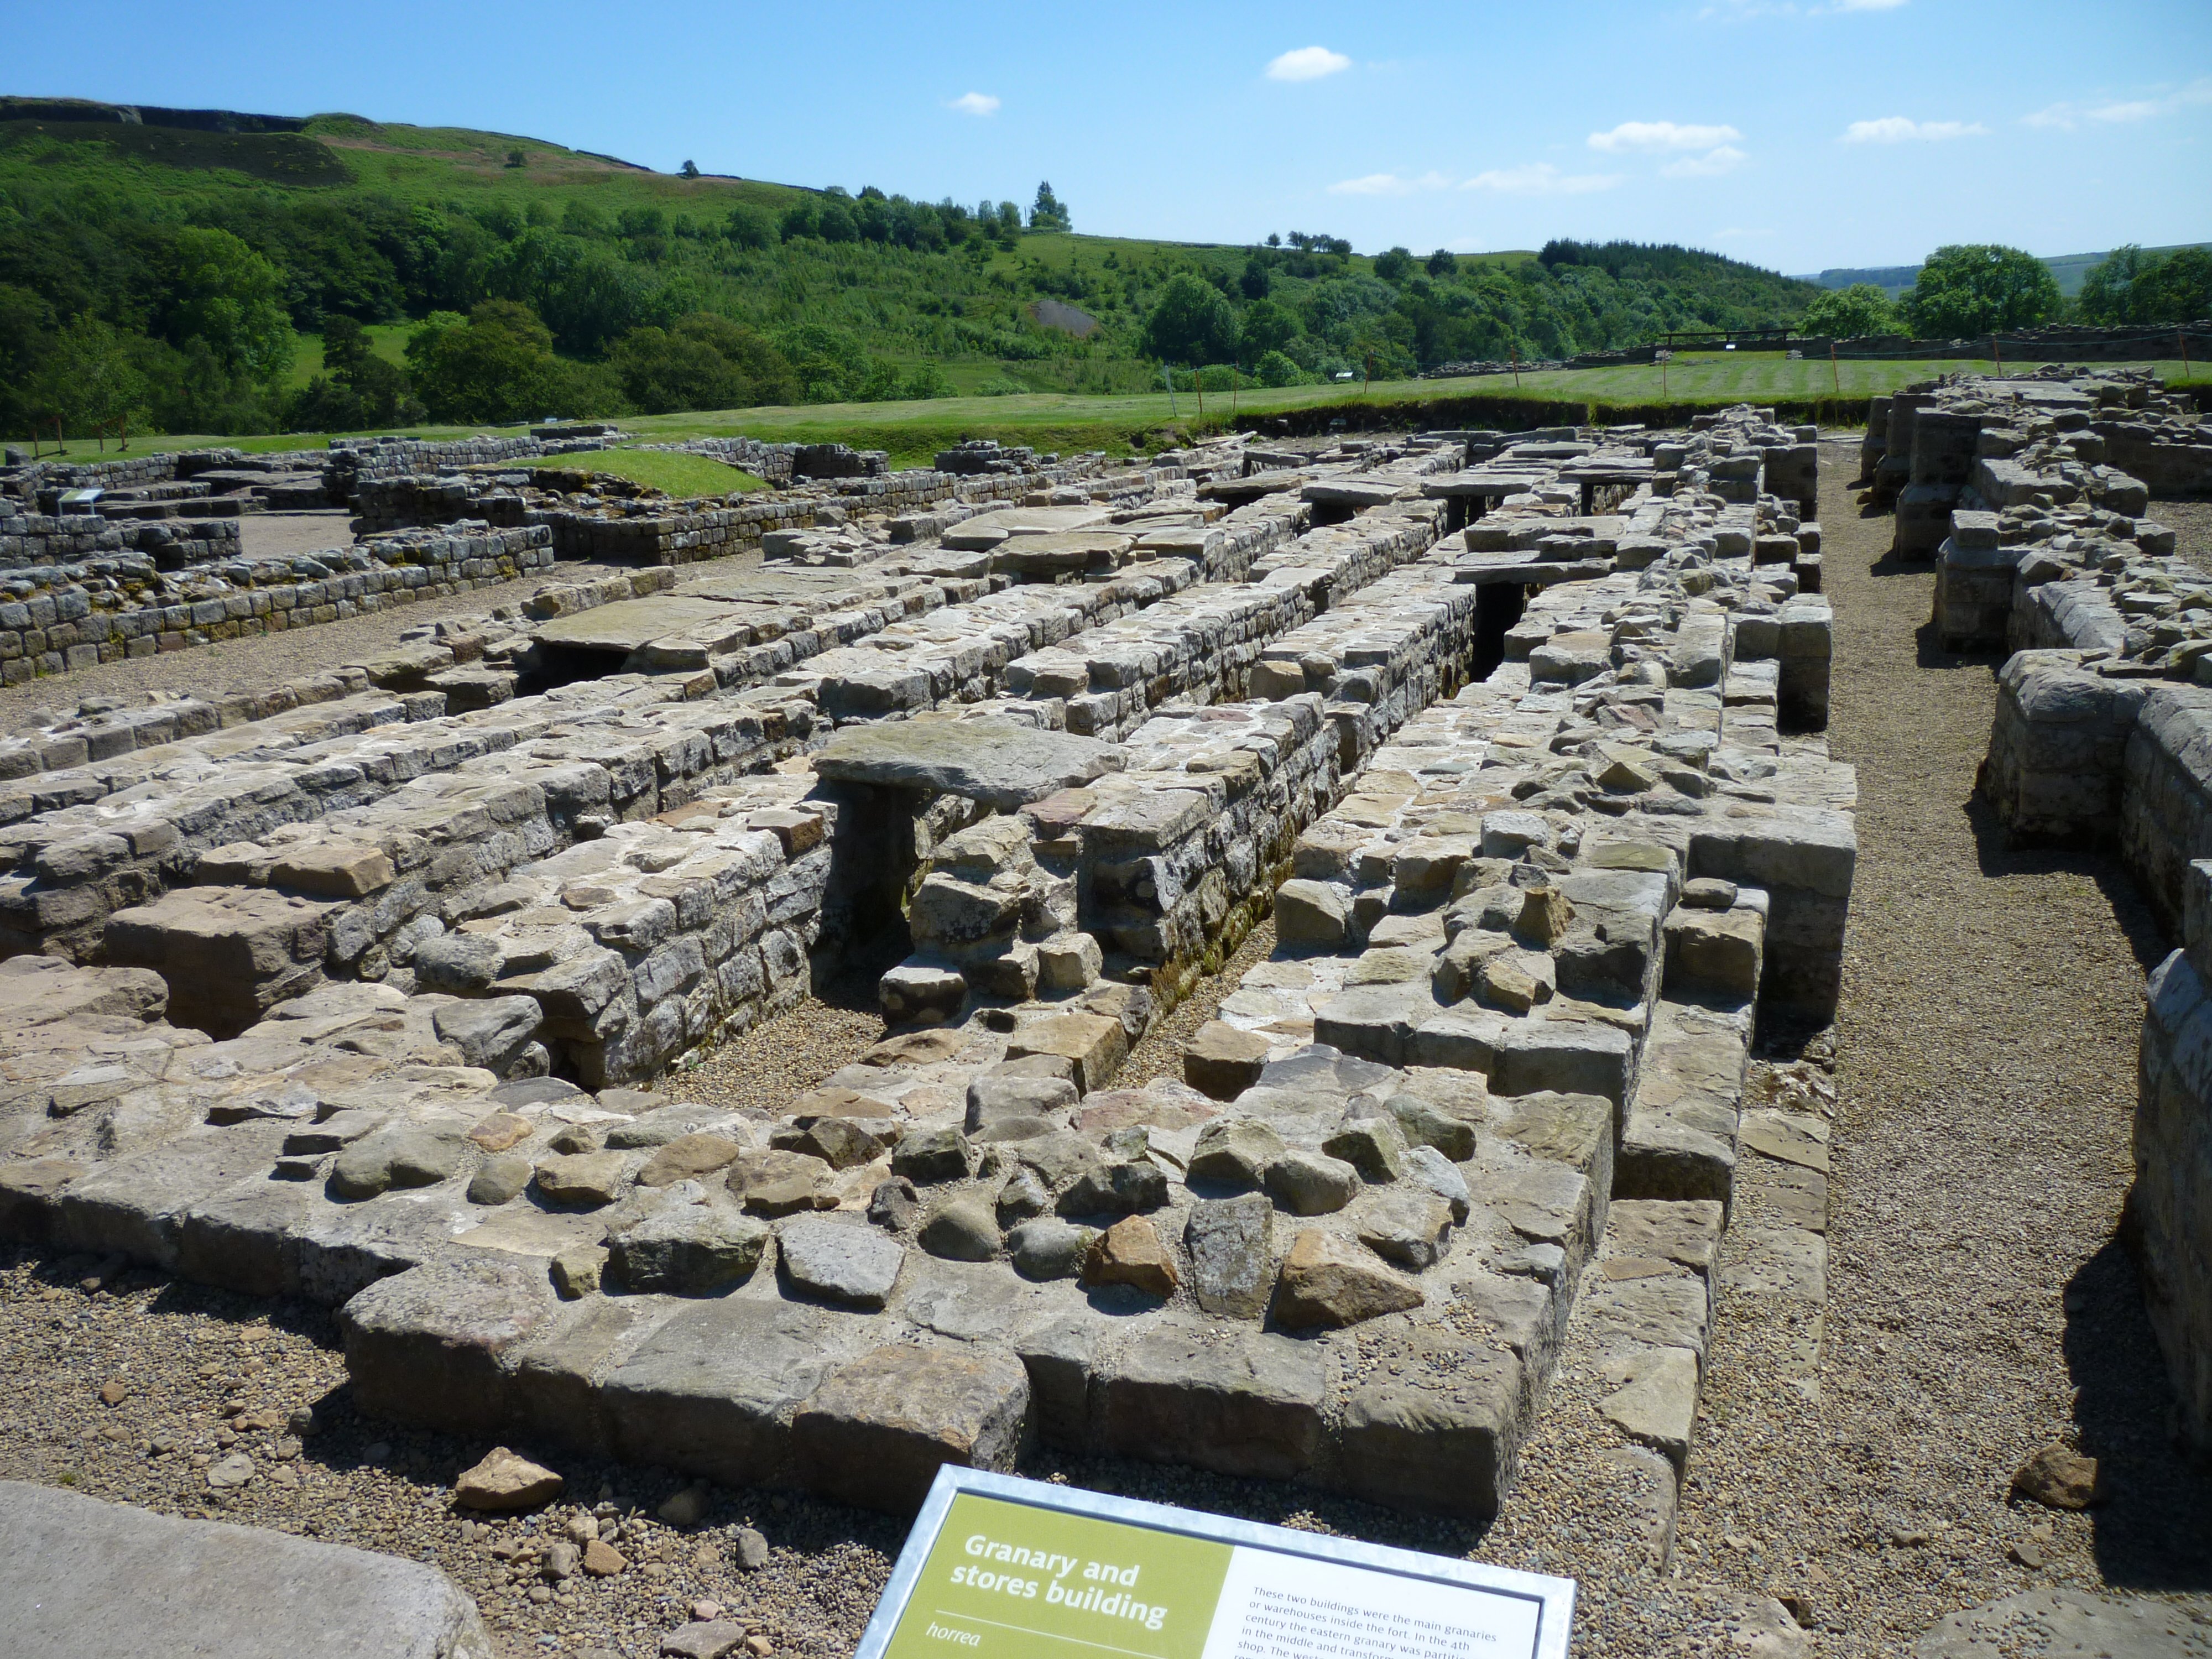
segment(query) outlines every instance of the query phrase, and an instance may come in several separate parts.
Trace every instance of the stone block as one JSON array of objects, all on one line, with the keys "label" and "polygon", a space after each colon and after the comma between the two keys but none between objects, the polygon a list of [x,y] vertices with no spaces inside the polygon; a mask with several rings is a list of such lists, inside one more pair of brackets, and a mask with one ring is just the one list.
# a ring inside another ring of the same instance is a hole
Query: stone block
[{"label": "stone block", "polygon": [[1030,1393],[1027,1371],[1018,1358],[984,1348],[896,1345],[875,1350],[830,1374],[797,1409],[791,1429],[794,1468],[803,1485],[836,1501],[902,1514],[917,1509],[942,1465],[1009,1471],[1030,1429]]}]

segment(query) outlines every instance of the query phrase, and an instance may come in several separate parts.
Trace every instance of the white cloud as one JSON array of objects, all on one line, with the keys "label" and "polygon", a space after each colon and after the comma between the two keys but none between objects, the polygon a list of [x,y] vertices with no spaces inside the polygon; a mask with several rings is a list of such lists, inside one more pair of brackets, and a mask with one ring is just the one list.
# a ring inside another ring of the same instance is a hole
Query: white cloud
[{"label": "white cloud", "polygon": [[2068,100],[2055,103],[2022,118],[2024,125],[2073,132],[2084,122],[2124,125],[2153,118],[2192,106],[2212,103],[2212,77],[2201,78],[2174,92],[2157,98],[2112,101],[2091,106]]},{"label": "white cloud", "polygon": [[1662,120],[1659,122],[1626,122],[1607,131],[1590,134],[1586,141],[1590,149],[1610,154],[1630,151],[1705,150],[1737,140],[1743,136],[1733,126],[1723,125],[1683,125]]},{"label": "white cloud", "polygon": [[1001,100],[997,96],[971,91],[949,102],[946,107],[974,116],[986,117],[995,113],[1001,107]]},{"label": "white cloud", "polygon": [[1407,179],[1389,173],[1375,173],[1333,184],[1328,186],[1328,193],[1343,195],[1375,196],[1407,196],[1420,191],[1449,188],[1453,181],[1444,174],[1432,171],[1416,178]]},{"label": "white cloud", "polygon": [[1266,72],[1267,78],[1285,82],[1303,82],[1318,79],[1345,70],[1352,66],[1352,58],[1323,46],[1315,46],[1285,52],[1269,62]]},{"label": "white cloud", "polygon": [[1749,159],[1745,152],[1729,145],[1721,145],[1701,157],[1683,157],[1664,166],[1659,170],[1663,176],[1673,178],[1717,177],[1735,170]]},{"label": "white cloud", "polygon": [[1534,195],[1587,193],[1611,189],[1621,182],[1621,176],[1603,174],[1563,174],[1551,163],[1534,163],[1510,168],[1486,170],[1465,181],[1461,189],[1495,191],[1503,193]]},{"label": "white cloud", "polygon": [[1839,141],[1855,143],[1893,143],[1911,141],[1942,141],[1972,136],[1986,136],[1988,129],[1981,124],[1951,121],[1917,122],[1901,116],[1851,122]]}]

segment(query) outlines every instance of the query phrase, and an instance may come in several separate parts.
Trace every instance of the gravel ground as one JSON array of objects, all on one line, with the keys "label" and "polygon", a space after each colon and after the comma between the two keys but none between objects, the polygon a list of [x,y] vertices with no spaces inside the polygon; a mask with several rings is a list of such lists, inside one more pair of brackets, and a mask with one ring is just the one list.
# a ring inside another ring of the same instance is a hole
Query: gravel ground
[{"label": "gravel ground", "polygon": [[2160,501],[2153,503],[2148,517],[2173,527],[2177,533],[2177,551],[2201,569],[2212,571],[2212,501]]},{"label": "gravel ground", "polygon": [[1244,973],[1272,955],[1276,939],[1272,915],[1247,936],[1246,941],[1218,973],[1200,980],[1189,995],[1150,1030],[1133,1051],[1116,1080],[1116,1087],[1133,1087],[1159,1077],[1182,1080],[1182,1045],[1206,1023],[1214,1018],[1221,1002],[1237,989]]},{"label": "gravel ground", "polygon": [[876,1001],[876,982],[885,961],[875,974],[864,970],[848,974],[790,1010],[714,1048],[699,1064],[660,1085],[663,1093],[726,1107],[786,1110],[793,1100],[882,1040],[886,1030]]},{"label": "gravel ground", "polygon": [[354,545],[356,539],[350,528],[350,514],[344,508],[331,507],[302,512],[246,514],[240,516],[241,554],[252,558],[275,557]]}]

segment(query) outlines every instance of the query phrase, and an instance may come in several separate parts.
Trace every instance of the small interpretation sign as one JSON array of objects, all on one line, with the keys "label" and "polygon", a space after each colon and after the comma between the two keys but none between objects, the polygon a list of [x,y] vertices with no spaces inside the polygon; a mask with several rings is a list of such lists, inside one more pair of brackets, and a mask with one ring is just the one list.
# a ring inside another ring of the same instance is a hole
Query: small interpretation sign
[{"label": "small interpretation sign", "polygon": [[1565,1659],[1574,1582],[1254,1523],[949,1466],[941,1470],[858,1650],[857,1659]]}]

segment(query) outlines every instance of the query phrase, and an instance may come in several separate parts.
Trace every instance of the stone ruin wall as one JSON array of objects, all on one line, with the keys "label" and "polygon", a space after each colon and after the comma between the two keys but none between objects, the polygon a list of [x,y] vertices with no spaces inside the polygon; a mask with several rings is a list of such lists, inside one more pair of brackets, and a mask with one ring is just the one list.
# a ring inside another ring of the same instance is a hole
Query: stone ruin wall
[{"label": "stone ruin wall", "polygon": [[[556,559],[671,566],[742,553],[776,533],[842,523],[849,514],[890,514],[895,538],[930,537],[965,515],[1093,477],[1097,458],[1041,462],[1032,452],[982,445],[950,453],[959,470],[890,472],[882,453],[830,446],[762,446],[750,440],[708,440],[675,447],[747,453],[787,481],[785,488],[726,505],[601,497],[555,471],[492,476],[453,470],[605,448],[621,434],[596,427],[544,434],[448,441],[337,440],[329,451],[251,456],[236,450],[187,452],[68,465],[36,463],[0,470],[0,684],[94,665],[337,620],[424,599],[444,599],[548,569]],[[240,553],[239,513],[338,502],[354,507],[355,546],[248,560]],[[1150,470],[1154,483],[1171,483],[1184,475],[1173,463]],[[96,501],[64,501],[70,491],[100,490]]]},{"label": "stone ruin wall", "polygon": [[[893,538],[878,517],[783,532],[756,571],[544,596],[534,616],[441,624],[368,674],[235,709],[176,703],[58,722],[8,742],[0,967],[0,1229],[11,1237],[131,1256],[201,1282],[338,1304],[356,1396],[370,1412],[908,1508],[944,1459],[1009,1468],[1029,1441],[1316,1485],[1405,1508],[1495,1514],[1540,1413],[1583,1413],[1628,1438],[1603,1502],[1662,1522],[1623,1541],[1664,1558],[1711,1317],[1711,1266],[1751,1121],[1742,1087],[1756,1021],[1832,1014],[1854,859],[1852,779],[1823,740],[1830,652],[1808,432],[1741,409],[1683,434],[1476,434],[1266,453],[1231,441]],[[912,950],[882,981],[886,1040],[773,1114],[684,1103],[684,1058],[772,1014],[887,930]],[[1115,1087],[1128,1050],[1270,911],[1279,944],[1182,1049],[1183,1081]]]},{"label": "stone ruin wall", "polygon": [[1898,557],[1936,559],[1933,627],[1947,649],[2008,650],[1980,790],[2008,835],[2020,842],[2113,847],[2139,882],[2174,948],[2147,981],[2129,1231],[2190,1440],[2212,1448],[2212,576],[2175,554],[2175,532],[2155,520],[2154,496],[2212,494],[2212,436],[2192,408],[2142,373],[2052,370],[2025,379],[1951,378],[1873,402],[1863,460],[1877,500],[1896,502]]}]

